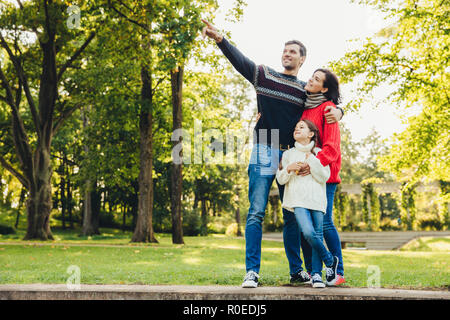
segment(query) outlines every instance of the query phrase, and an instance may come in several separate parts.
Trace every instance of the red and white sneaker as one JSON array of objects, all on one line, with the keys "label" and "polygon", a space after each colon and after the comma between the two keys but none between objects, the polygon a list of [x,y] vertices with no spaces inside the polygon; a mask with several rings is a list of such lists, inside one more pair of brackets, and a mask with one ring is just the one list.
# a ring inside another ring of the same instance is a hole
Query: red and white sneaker
[{"label": "red and white sneaker", "polygon": [[338,286],[346,282],[345,278],[344,277],[344,276],[337,274],[334,280],[335,281],[327,282],[326,281],[327,286]]}]

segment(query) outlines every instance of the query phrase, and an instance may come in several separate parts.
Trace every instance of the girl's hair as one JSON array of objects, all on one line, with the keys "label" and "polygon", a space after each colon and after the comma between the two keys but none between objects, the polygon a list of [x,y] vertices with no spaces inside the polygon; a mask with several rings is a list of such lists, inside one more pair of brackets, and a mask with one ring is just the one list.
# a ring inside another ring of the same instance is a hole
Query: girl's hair
[{"label": "girl's hair", "polygon": [[311,141],[314,141],[314,146],[311,152],[315,155],[317,154],[313,151],[315,147],[319,147],[321,144],[319,132],[319,130],[315,124],[312,121],[305,119],[302,120],[298,121],[300,122],[302,121],[306,124],[310,131],[314,133],[313,137],[311,137]]},{"label": "girl's hair", "polygon": [[336,75],[331,71],[327,69],[323,69],[319,68],[314,73],[318,71],[323,72],[325,75],[325,79],[323,83],[323,87],[329,89],[324,94],[325,97],[330,100],[336,105],[337,105],[341,103],[341,99],[339,85],[339,81]]}]

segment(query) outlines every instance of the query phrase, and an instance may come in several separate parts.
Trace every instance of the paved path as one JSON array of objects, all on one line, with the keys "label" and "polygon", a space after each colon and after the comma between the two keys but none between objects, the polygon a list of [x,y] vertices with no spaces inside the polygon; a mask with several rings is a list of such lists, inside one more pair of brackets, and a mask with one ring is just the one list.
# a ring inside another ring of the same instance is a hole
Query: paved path
[{"label": "paved path", "polygon": [[0,285],[0,300],[418,300],[450,300],[450,291],[435,291],[407,290],[376,288],[332,288],[316,289],[306,286],[259,287],[255,289],[245,289],[234,286],[195,286],[173,285],[82,285],[77,289],[69,289],[65,284],[29,284],[23,285],[12,284],[8,285]]}]

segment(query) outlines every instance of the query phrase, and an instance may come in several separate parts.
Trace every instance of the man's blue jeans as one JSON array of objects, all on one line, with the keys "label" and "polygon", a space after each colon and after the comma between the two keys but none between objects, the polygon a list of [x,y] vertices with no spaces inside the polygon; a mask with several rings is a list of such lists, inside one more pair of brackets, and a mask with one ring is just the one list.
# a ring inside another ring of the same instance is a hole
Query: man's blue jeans
[{"label": "man's blue jeans", "polygon": [[299,229],[308,243],[310,244],[313,249],[312,254],[312,270],[311,275],[320,274],[321,276],[322,266],[322,260],[327,266],[331,266],[333,262],[333,256],[325,247],[323,243],[323,235],[322,230],[324,213],[320,211],[307,209],[300,207],[296,207],[294,210]]},{"label": "man's blue jeans", "polygon": [[[271,186],[275,177],[279,162],[282,156],[282,151],[263,144],[254,144],[248,169],[249,181],[249,197],[250,207],[247,217],[245,233],[246,245],[246,272],[252,270],[259,273],[261,256],[262,226]],[[284,220],[283,238],[286,254],[288,258],[291,275],[302,270],[302,261],[300,258],[300,233],[294,216],[291,212],[292,219]],[[284,193],[284,187],[277,184],[279,189],[281,201]],[[283,218],[288,211],[283,208]]]},{"label": "man's blue jeans", "polygon": [[[333,206],[335,191],[336,193],[337,183],[326,183],[327,202],[327,206],[326,213],[323,217],[323,237],[329,250],[333,256],[337,256],[339,259],[337,270],[337,274],[344,276],[344,271],[342,253],[340,237],[334,224],[332,215],[333,211]],[[307,271],[311,273],[313,268],[312,263],[312,248],[302,235],[301,242],[301,246],[304,258]]]}]

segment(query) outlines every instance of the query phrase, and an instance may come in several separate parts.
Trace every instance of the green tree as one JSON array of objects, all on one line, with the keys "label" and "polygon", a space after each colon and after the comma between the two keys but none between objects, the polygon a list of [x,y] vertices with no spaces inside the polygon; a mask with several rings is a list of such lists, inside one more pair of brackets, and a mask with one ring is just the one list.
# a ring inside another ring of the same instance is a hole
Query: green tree
[{"label": "green tree", "polygon": [[331,65],[343,82],[350,82],[357,78],[362,80],[358,82],[357,93],[361,98],[354,101],[348,108],[357,110],[363,101],[370,99],[370,93],[377,87],[387,84],[396,88],[388,98],[391,103],[405,110],[414,106],[420,107],[420,113],[408,119],[409,126],[402,133],[394,135],[393,144],[389,154],[380,159],[380,166],[400,176],[406,176],[413,181],[418,181],[422,178],[449,181],[450,142],[448,133],[450,128],[449,87],[449,26],[450,2],[440,0],[419,1],[407,0],[393,2],[385,0],[360,0],[359,3],[372,6],[384,13],[393,23],[365,41],[363,48],[348,53],[342,58]]},{"label": "green tree", "polygon": [[67,118],[80,106],[65,105],[66,98],[62,92],[62,84],[66,78],[66,71],[74,66],[82,67],[80,56],[95,36],[95,30],[102,15],[92,2],[80,1],[78,5],[84,14],[80,19],[80,26],[73,28],[66,22],[71,18],[67,14],[68,5],[62,1],[45,0],[37,2],[18,2],[18,7],[11,3],[2,1],[0,21],[0,42],[2,49],[2,64],[0,68],[0,77],[1,85],[0,100],[2,104],[7,104],[11,111],[11,133],[16,155],[7,157],[0,155],[0,163],[28,189],[27,209],[28,225],[25,239],[52,239],[49,220],[52,203],[51,178],[53,172],[50,159],[52,138]]}]

